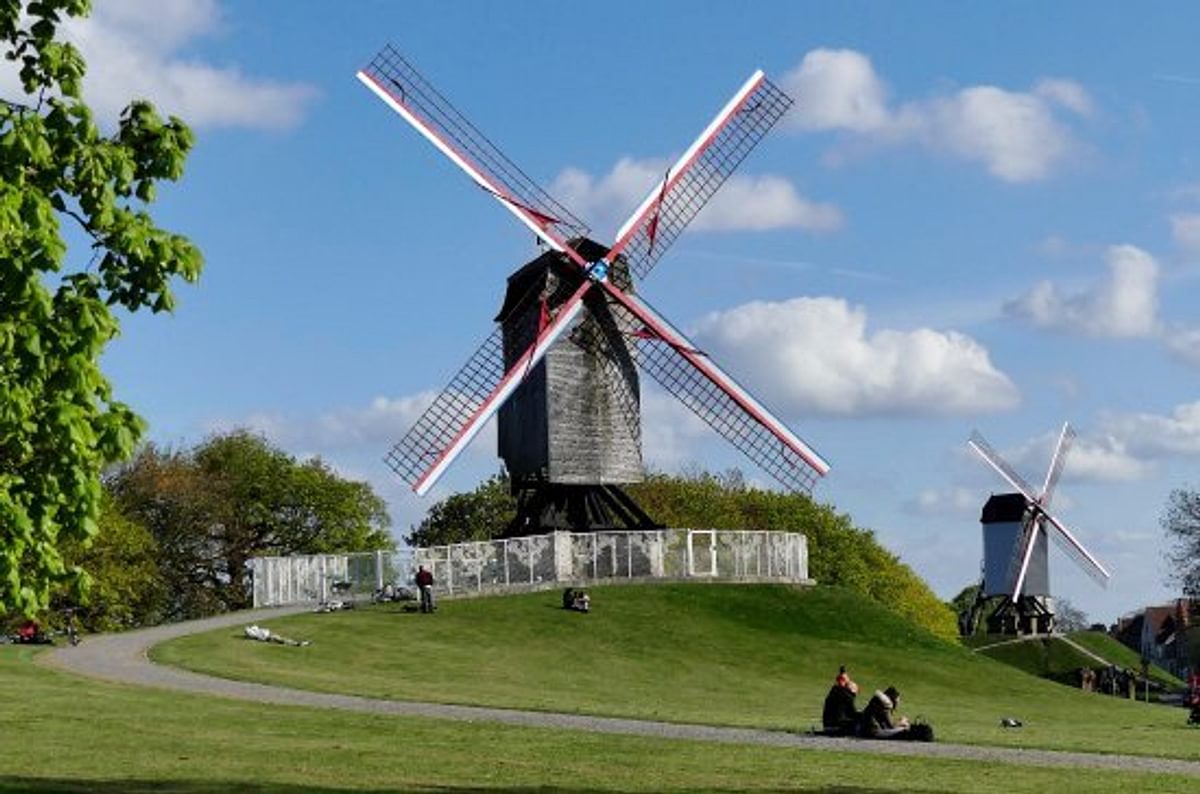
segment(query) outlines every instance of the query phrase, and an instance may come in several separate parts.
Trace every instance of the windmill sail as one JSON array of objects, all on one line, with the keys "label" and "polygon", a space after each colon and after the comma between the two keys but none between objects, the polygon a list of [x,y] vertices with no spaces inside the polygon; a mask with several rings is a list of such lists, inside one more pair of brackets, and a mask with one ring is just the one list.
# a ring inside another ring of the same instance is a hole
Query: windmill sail
[{"label": "windmill sail", "polygon": [[1102,586],[1106,586],[1110,575],[1101,563],[1085,549],[1063,523],[1046,509],[1059,479],[1075,434],[1068,424],[1064,424],[1050,464],[1041,495],[1035,495],[1031,487],[976,430],[972,434],[967,444],[1025,498],[1028,512],[1020,537],[1014,545],[1007,580],[1011,585],[1012,597],[1015,601],[1020,596],[1038,535],[1041,530],[1080,567]]},{"label": "windmill sail", "polygon": [[588,281],[558,309],[556,314],[508,369],[504,369],[502,330],[497,326],[404,437],[394,446],[385,459],[391,468],[419,495],[424,495],[436,482],[510,396],[551,347],[573,324],[583,310],[583,298],[592,283]]},{"label": "windmill sail", "polygon": [[1066,459],[1075,438],[1075,433],[1068,423],[1064,423],[1062,430],[1049,466],[1040,501],[1043,508],[1048,509],[1065,464]]},{"label": "windmill sail", "polygon": [[1038,498],[1034,495],[1032,486],[1003,459],[991,446],[978,431],[974,431],[968,441],[968,445],[972,447],[980,457],[1001,475],[1005,480],[1028,499],[1034,503]]},{"label": "windmill sail", "polygon": [[622,254],[629,263],[630,270],[639,280],[647,275],[663,254],[750,152],[792,106],[792,100],[758,70],[741,88],[649,193],[630,219],[619,230],[609,258]]},{"label": "windmill sail", "polygon": [[1102,586],[1106,588],[1111,575],[1103,565],[1085,549],[1060,520],[1047,513],[1046,518],[1053,528],[1048,528],[1047,532],[1052,541],[1095,581]]},{"label": "windmill sail", "polygon": [[[793,101],[759,72],[754,73],[664,176],[619,231],[617,242],[594,264],[576,250],[586,236],[586,227],[518,168],[389,46],[358,74],[360,80],[462,170],[550,246],[589,275],[565,303],[542,307],[553,319],[542,327],[514,363],[504,369],[504,352],[515,348],[499,328],[490,335],[387,458],[389,465],[421,495],[428,490],[555,343],[579,319],[587,295],[605,296],[610,307],[641,332],[634,334],[638,365],[764,470],[790,490],[806,490],[830,469],[827,462],[652,308],[607,277],[602,267],[621,259],[634,276],[643,278],[748,154],[786,112]],[[634,422],[636,404],[625,408]]]},{"label": "windmill sail", "polygon": [[[635,314],[628,322],[642,330],[636,335],[638,350],[636,358],[638,366],[753,462],[789,490],[810,492],[817,478],[829,472],[829,465],[813,448],[794,433],[740,385],[640,298],[626,295],[624,304],[614,309]],[[621,294],[616,289],[609,289],[610,294]]]},{"label": "windmill sail", "polygon": [[461,169],[483,189],[499,201],[537,234],[557,249],[565,239],[587,236],[587,226],[530,178],[454,107],[389,44],[357,75],[361,81]]}]

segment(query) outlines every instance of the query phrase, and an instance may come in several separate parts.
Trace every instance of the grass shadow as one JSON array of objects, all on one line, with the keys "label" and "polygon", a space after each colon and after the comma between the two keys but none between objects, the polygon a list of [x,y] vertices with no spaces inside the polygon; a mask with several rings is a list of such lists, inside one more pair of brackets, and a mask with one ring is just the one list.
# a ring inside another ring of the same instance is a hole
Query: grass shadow
[{"label": "grass shadow", "polygon": [[[54,778],[22,776],[0,776],[0,792],[33,792],[37,794],[84,794],[88,792],[107,794],[221,794],[232,791],[248,794],[340,794],[353,791],[365,794],[383,794],[387,792],[413,792],[417,794],[465,794],[469,792],[490,792],[494,794],[640,794],[642,790],[627,790],[607,788],[542,786],[507,786],[491,787],[440,785],[421,786],[405,785],[394,787],[348,788],[313,785],[240,781],[115,779],[111,780]],[[882,794],[895,789],[853,786],[823,786],[807,787],[800,785],[796,787],[771,789],[707,788],[702,790],[719,794],[780,794],[802,791],[823,794]]]}]

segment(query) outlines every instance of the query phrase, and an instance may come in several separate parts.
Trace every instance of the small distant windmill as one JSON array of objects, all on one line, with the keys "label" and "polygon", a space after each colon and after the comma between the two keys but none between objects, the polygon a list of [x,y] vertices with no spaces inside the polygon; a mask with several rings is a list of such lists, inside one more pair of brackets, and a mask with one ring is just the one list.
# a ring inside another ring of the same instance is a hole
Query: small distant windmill
[{"label": "small distant windmill", "polygon": [[983,538],[983,578],[970,622],[972,626],[986,606],[999,599],[987,618],[989,632],[1008,634],[1048,633],[1054,629],[1054,614],[1049,582],[1047,537],[1052,538],[1082,569],[1104,587],[1111,574],[1082,545],[1060,520],[1049,512],[1050,503],[1075,435],[1069,424],[1064,423],[1041,490],[1037,493],[975,430],[967,444],[1017,492],[992,495],[984,505],[981,518]]},{"label": "small distant windmill", "polygon": [[[357,78],[530,230],[549,250],[511,275],[497,327],[387,456],[388,465],[419,495],[425,495],[491,417],[499,412],[499,446],[518,497],[518,515],[510,534],[550,529],[591,529],[605,526],[644,527],[656,525],[619,487],[642,479],[639,370],[650,376],[788,490],[808,490],[830,467],[820,456],[634,291],[633,279],[643,279],[736,167],[792,105],[789,97],[756,71],[673,165],[622,226],[610,247],[589,239],[586,226],[522,172],[389,45],[358,73]],[[539,96],[541,112],[552,112],[553,98]]]}]

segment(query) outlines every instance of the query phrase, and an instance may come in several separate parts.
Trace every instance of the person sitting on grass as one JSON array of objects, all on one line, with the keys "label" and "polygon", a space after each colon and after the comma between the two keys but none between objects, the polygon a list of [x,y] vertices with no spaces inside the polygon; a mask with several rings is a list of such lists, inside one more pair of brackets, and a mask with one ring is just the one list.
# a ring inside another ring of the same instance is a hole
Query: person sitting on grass
[{"label": "person sitting on grass", "polygon": [[845,736],[854,734],[861,716],[856,707],[855,700],[858,690],[857,684],[851,680],[842,666],[824,702],[822,722],[824,735]]},{"label": "person sitting on grass", "polygon": [[585,590],[569,587],[564,590],[562,598],[563,609],[586,613],[590,611],[590,598]]},{"label": "person sitting on grass", "polygon": [[900,694],[893,685],[881,692],[877,690],[860,716],[859,735],[865,738],[886,739],[900,739],[907,738],[909,723],[906,717],[895,718],[895,712]]}]

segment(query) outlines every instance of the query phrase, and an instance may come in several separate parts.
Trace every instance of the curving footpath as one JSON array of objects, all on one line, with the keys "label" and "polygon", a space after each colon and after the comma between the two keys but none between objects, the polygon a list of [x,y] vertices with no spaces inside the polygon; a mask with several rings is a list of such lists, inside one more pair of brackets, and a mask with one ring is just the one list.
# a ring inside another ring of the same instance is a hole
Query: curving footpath
[{"label": "curving footpath", "polygon": [[39,661],[62,670],[102,680],[279,705],[337,709],[376,714],[443,719],[662,738],[763,745],[803,749],[907,755],[1055,767],[1085,767],[1200,776],[1200,762],[1136,756],[930,743],[865,742],[860,740],[823,737],[757,729],[723,727],[431,703],[374,699],[347,695],[329,694],[216,678],[150,662],[147,649],[168,639],[225,627],[250,624],[308,610],[303,606],[241,612],[125,633],[87,637],[76,647],[60,647],[39,656]]}]

